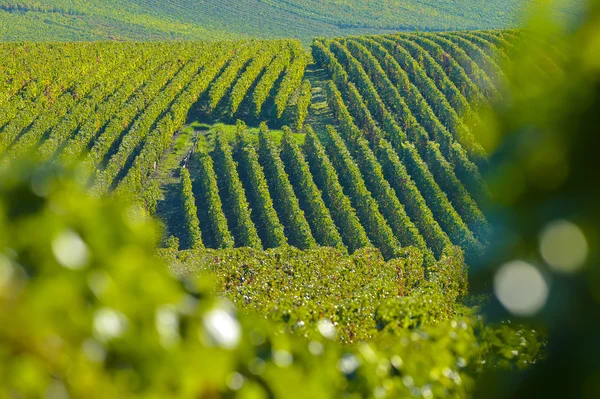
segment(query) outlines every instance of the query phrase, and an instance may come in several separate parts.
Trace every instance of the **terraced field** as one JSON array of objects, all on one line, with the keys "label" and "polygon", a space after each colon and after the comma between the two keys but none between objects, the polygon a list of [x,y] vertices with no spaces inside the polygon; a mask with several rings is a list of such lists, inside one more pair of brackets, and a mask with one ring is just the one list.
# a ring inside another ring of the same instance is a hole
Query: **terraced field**
[{"label": "terraced field", "polygon": [[328,245],[351,253],[362,247],[376,246],[387,259],[397,257],[404,247],[414,246],[423,250],[430,264],[441,257],[447,245],[462,246],[469,260],[481,254],[490,236],[490,228],[482,211],[488,195],[480,173],[488,157],[474,135],[473,126],[481,123],[475,108],[498,97],[503,77],[502,62],[520,35],[512,31],[476,31],[470,32],[381,35],[315,40],[308,55],[297,40],[153,44],[2,44],[0,57],[9,60],[1,75],[0,161],[5,165],[26,153],[48,161],[60,160],[79,165],[82,180],[95,194],[133,197],[165,221],[165,240],[182,248],[280,247],[290,245],[303,249]]}]

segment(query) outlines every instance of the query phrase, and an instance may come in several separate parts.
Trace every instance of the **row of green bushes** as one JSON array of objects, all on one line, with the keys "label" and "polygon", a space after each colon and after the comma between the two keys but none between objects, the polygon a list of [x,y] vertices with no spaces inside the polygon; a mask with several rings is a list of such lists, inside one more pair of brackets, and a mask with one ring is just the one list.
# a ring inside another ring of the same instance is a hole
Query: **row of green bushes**
[{"label": "row of green bushes", "polygon": [[379,42],[369,39],[357,38],[356,40],[366,46],[385,67],[387,74],[395,85],[401,85],[404,77],[402,71],[406,72],[406,77],[412,82],[443,126],[453,134],[454,140],[459,142],[476,163],[484,161],[487,157],[486,153],[475,140],[473,134],[458,114],[458,110],[454,109],[443,94],[425,72],[423,68],[413,59],[411,54],[404,47],[404,42],[397,43],[384,39]]},{"label": "row of green bushes", "polygon": [[328,156],[316,133],[309,127],[307,127],[307,133],[304,145],[304,153],[309,165],[311,173],[317,186],[320,190],[326,204],[347,248],[352,252],[371,244],[365,231],[348,196],[343,191],[337,171]]},{"label": "row of green bushes", "polygon": [[[328,96],[329,104],[340,125],[340,129],[346,140],[356,162],[362,172],[367,187],[376,199],[384,216],[402,246],[415,246],[425,253],[427,258],[427,263],[431,262],[432,258],[425,242],[418,229],[408,216],[403,205],[385,177],[381,165],[370,147],[366,139],[362,137],[362,133],[356,126],[339,92],[332,82],[328,87]],[[359,107],[367,112],[366,107]]]},{"label": "row of green bushes", "polygon": [[[51,56],[42,56],[36,51],[37,47],[32,48],[31,54],[24,53],[21,57],[17,57],[15,53],[3,55],[7,66],[6,72],[15,74],[14,77],[18,82],[20,73],[25,73],[21,81],[27,82],[24,87],[10,84],[11,78],[10,73],[3,81],[3,90],[7,90],[7,94],[14,90],[14,94],[7,99],[7,103],[2,105],[2,116],[0,116],[0,126],[2,130],[0,137],[0,152],[4,153],[27,127],[33,123],[40,114],[52,117],[46,110],[56,102],[60,103],[70,99],[79,99],[80,91],[85,94],[99,77],[123,60],[125,54],[118,52],[101,52],[104,60],[101,64],[94,61],[99,50],[97,46],[87,45],[78,49],[79,55],[67,46],[57,46],[55,55],[58,59]],[[77,80],[83,76],[87,82],[82,83]],[[11,65],[12,58],[21,65]],[[31,56],[31,64],[22,62],[24,58],[27,62]],[[7,50],[12,48],[9,44]]]},{"label": "row of green bushes", "polygon": [[245,98],[249,90],[261,74],[266,68],[270,68],[270,65],[277,53],[284,51],[285,47],[285,42],[273,41],[263,45],[257,53],[253,55],[252,59],[245,69],[236,77],[237,79],[230,89],[231,91],[228,96],[228,110],[231,116],[235,115],[240,105]]},{"label": "row of green bushes", "polygon": [[267,180],[274,208],[285,228],[285,234],[290,244],[301,249],[306,249],[316,246],[316,242],[313,236],[309,225],[304,213],[300,207],[300,205],[289,178],[285,170],[284,164],[280,157],[279,150],[270,138],[266,124],[262,124],[259,133],[259,147],[258,151],[259,155],[260,163],[263,167],[265,176]]},{"label": "row of green bushes", "polygon": [[279,219],[278,215],[273,206],[273,201],[270,194],[268,184],[257,154],[256,150],[244,131],[245,127],[242,122],[238,122],[238,129],[236,135],[236,142],[234,154],[238,164],[238,172],[245,189],[250,206],[252,210],[251,215],[260,237],[265,248],[273,248],[287,245],[287,240],[284,232],[284,228]]},{"label": "row of green bushes", "polygon": [[345,248],[339,231],[334,222],[329,209],[324,202],[323,196],[316,184],[313,176],[310,170],[309,164],[300,147],[294,138],[289,128],[284,128],[284,133],[281,145],[281,158],[284,163],[285,171],[288,176],[298,198],[300,207],[304,212],[308,221],[313,235],[319,245],[341,249]]},{"label": "row of green bushes", "polygon": [[206,90],[217,74],[229,58],[224,50],[221,56],[215,57],[209,65],[205,65],[200,73],[196,74],[179,94],[169,107],[169,111],[158,120],[154,129],[144,141],[139,154],[135,154],[135,159],[127,171],[126,175],[119,183],[116,190],[120,195],[131,195],[135,193],[143,192],[146,205],[149,209],[153,209],[157,194],[153,191],[153,184],[147,184],[150,175],[161,157],[170,146],[175,132],[183,127],[187,120],[187,115],[191,107]]},{"label": "row of green bushes", "polygon": [[487,75],[484,70],[479,67],[477,63],[468,56],[465,50],[452,41],[442,36],[438,35],[424,34],[423,36],[440,46],[445,53],[449,55],[449,57],[455,60],[466,73],[472,81],[482,92],[486,98],[498,99],[500,94],[492,81]]},{"label": "row of green bushes", "polygon": [[98,105],[96,112],[89,116],[85,122],[80,126],[77,134],[70,138],[62,147],[62,151],[57,155],[62,162],[71,163],[80,159],[83,155],[91,141],[97,137],[102,127],[107,125],[116,112],[126,107],[129,102],[132,95],[138,90],[142,91],[157,83],[152,83],[155,79],[148,79],[171,58],[173,54],[168,51],[164,51],[157,55],[147,55],[147,58],[140,68],[127,75],[123,85],[107,100]]},{"label": "row of green bushes", "polygon": [[213,161],[219,189],[223,203],[223,209],[228,221],[229,228],[235,240],[236,246],[243,246],[255,248],[262,248],[262,244],[257,232],[256,228],[250,216],[251,211],[246,196],[245,190],[238,174],[235,161],[233,160],[232,151],[224,135],[218,134],[215,141],[215,147],[212,153],[212,157]]}]

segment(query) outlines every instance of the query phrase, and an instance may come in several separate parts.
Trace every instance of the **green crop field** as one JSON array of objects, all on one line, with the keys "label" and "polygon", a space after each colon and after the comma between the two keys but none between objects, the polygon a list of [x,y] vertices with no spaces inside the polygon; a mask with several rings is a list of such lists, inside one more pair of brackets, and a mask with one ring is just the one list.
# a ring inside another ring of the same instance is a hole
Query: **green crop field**
[{"label": "green crop field", "polygon": [[[421,398],[596,397],[599,280],[590,263],[598,260],[598,191],[593,179],[597,166],[600,6],[583,11],[579,1],[463,0],[179,0],[0,0],[0,398]],[[526,28],[519,23],[533,15],[537,18]]]},{"label": "green crop field", "polygon": [[1,161],[5,164],[27,152],[39,159],[79,164],[80,176],[97,196],[112,193],[136,198],[166,223],[166,238],[177,238],[182,249],[245,247],[264,249],[290,245],[304,250],[318,245],[335,247],[351,253],[363,247],[376,246],[387,259],[397,257],[403,247],[415,246],[426,252],[429,263],[441,256],[447,245],[461,246],[470,260],[481,254],[492,232],[482,210],[489,195],[480,173],[488,158],[472,130],[480,124],[475,109],[497,98],[503,77],[500,63],[519,35],[511,31],[474,31],[458,33],[434,33],[352,37],[344,39],[315,40],[309,55],[297,41],[242,41],[223,43],[139,44],[3,44],[2,53],[14,55],[3,76],[2,120],[0,126]]},{"label": "green crop field", "polygon": [[[421,30],[497,29],[515,27],[528,7],[524,0],[490,0],[483,2],[464,0],[442,0],[438,1],[410,0],[343,1],[335,0],[318,1],[312,0],[291,1],[287,0],[179,0],[99,0],[92,2],[77,0],[0,0],[0,41],[40,41],[123,40],[210,40],[244,38],[299,38],[307,45],[317,36],[334,36]],[[562,18],[575,15],[577,0],[555,0],[552,7],[554,13]]]}]

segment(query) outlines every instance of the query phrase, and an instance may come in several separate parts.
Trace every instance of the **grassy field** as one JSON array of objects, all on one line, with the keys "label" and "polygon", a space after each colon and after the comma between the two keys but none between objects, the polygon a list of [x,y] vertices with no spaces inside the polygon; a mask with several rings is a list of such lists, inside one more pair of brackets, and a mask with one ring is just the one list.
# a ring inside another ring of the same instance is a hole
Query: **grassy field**
[{"label": "grassy field", "polygon": [[[234,0],[182,0],[178,1],[136,0],[99,0],[92,2],[61,0],[0,0],[0,41],[42,40],[47,41],[114,40],[212,40],[251,37],[264,38],[289,37],[301,39],[307,45],[313,37],[322,36],[329,37],[353,34],[382,33],[397,31],[483,29],[514,27],[519,17],[523,16],[524,0],[490,0],[482,3],[465,0],[403,0],[349,1],[331,0],[324,1],[306,0],[246,0],[242,2]],[[556,0],[561,6],[554,7],[553,12],[562,17],[574,14],[573,7],[580,0]]]}]

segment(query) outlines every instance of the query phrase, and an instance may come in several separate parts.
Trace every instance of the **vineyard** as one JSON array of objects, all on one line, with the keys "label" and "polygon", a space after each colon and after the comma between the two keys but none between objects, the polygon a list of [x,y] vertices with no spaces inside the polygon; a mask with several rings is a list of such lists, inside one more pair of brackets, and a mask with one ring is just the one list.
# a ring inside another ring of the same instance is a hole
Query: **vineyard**
[{"label": "vineyard", "polygon": [[455,398],[595,398],[599,392],[597,334],[600,324],[600,191],[597,186],[600,94],[600,0],[93,0],[0,0],[0,398]]},{"label": "vineyard", "polygon": [[475,133],[484,122],[477,117],[476,109],[498,98],[503,78],[502,63],[520,36],[517,31],[475,31],[469,32],[383,35],[314,40],[309,55],[297,40],[191,43],[1,44],[1,58],[8,60],[1,72],[0,161],[4,166],[26,153],[48,162],[59,160],[79,167],[79,179],[97,195],[111,194],[135,198],[165,222],[165,241],[182,249],[247,247],[265,249],[290,245],[302,249],[327,246],[352,253],[363,247],[378,247],[386,259],[396,258],[405,247],[418,247],[431,265],[449,245],[461,246],[470,260],[481,254],[491,235],[490,227],[482,211],[489,194],[479,171],[487,164],[487,155]]},{"label": "vineyard", "polygon": [[79,41],[102,40],[214,40],[259,38],[268,39],[298,37],[307,47],[315,36],[330,37],[352,35],[389,33],[400,31],[427,31],[485,29],[503,29],[514,27],[519,22],[517,16],[526,14],[530,3],[552,7],[553,13],[562,18],[576,16],[579,0],[553,0],[551,5],[539,0],[490,0],[483,2],[464,0],[442,0],[434,1],[412,0],[356,0],[350,1],[328,0],[246,0],[242,2],[234,0],[98,0],[93,2],[78,0],[0,0],[0,41]]}]

